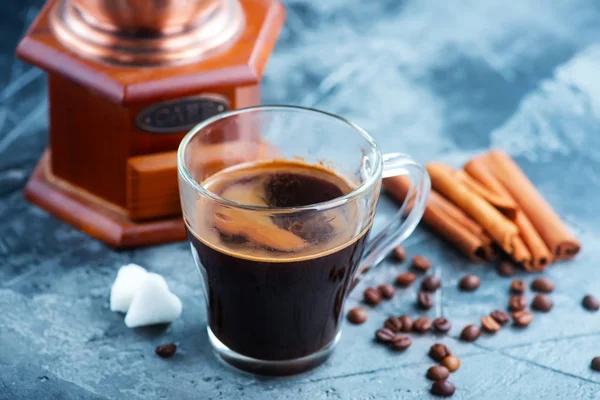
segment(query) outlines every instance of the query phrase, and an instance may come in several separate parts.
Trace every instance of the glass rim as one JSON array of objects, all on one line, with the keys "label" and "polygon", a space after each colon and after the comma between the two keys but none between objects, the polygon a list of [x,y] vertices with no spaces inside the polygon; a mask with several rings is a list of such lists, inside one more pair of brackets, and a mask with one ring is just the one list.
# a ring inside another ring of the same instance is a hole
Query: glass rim
[{"label": "glass rim", "polygon": [[[382,154],[377,144],[365,130],[356,124],[335,114],[312,108],[298,106],[276,105],[259,105],[222,112],[199,123],[188,132],[181,141],[177,151],[177,165],[178,175],[197,192],[225,206],[252,211],[267,211],[277,213],[285,213],[312,210],[323,210],[338,207],[355,199],[367,192],[377,181],[383,170]],[[352,191],[342,196],[323,202],[297,207],[276,207],[249,205],[224,198],[207,189],[193,177],[185,164],[185,151],[192,139],[202,130],[215,122],[239,115],[259,111],[277,111],[284,112],[288,111],[315,114],[332,118],[343,123],[361,135],[375,152],[375,169],[369,177]]]}]

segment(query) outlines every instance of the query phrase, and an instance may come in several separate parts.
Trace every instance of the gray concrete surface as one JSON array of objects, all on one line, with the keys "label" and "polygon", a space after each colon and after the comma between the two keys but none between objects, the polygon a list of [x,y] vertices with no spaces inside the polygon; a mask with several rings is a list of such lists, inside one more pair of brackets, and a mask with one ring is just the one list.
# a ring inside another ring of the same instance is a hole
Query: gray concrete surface
[{"label": "gray concrete surface", "polygon": [[[0,304],[0,399],[151,399],[420,399],[429,397],[425,370],[432,364],[425,352],[436,340],[448,344],[462,359],[462,368],[450,378],[458,386],[454,399],[600,399],[600,374],[589,370],[590,358],[600,354],[600,315],[585,311],[578,305],[585,292],[600,296],[600,212],[600,3],[594,0],[516,1],[467,0],[460,2],[423,1],[287,0],[288,16],[284,32],[268,65],[264,82],[264,102],[316,107],[348,117],[368,130],[386,151],[404,151],[423,162],[435,159],[458,165],[474,154],[493,146],[511,153],[548,200],[581,238],[584,251],[573,261],[554,265],[544,274],[556,281],[555,308],[549,315],[537,315],[531,326],[521,332],[508,327],[493,337],[486,335],[473,345],[457,341],[460,328],[507,302],[509,279],[497,276],[491,266],[471,264],[421,227],[406,243],[409,254],[427,254],[445,287],[436,294],[436,307],[425,314],[450,318],[454,326],[448,337],[420,336],[405,354],[394,354],[372,342],[373,332],[389,314],[414,313],[415,288],[405,290],[370,314],[370,320],[360,327],[345,324],[343,337],[334,355],[322,367],[295,377],[269,379],[242,374],[217,361],[210,351],[205,331],[206,317],[201,287],[186,242],[125,252],[114,251],[23,201],[22,189],[48,139],[44,74],[13,59],[14,47],[41,6],[42,0],[5,1],[0,4]],[[108,305],[109,288],[119,266],[132,261],[165,275],[173,291],[184,300],[183,316],[164,331],[149,329],[129,330]],[[359,304],[361,287],[388,280],[407,267],[385,262],[351,295],[346,308]],[[471,295],[456,290],[457,280],[467,271],[482,276],[481,288]],[[155,344],[176,341],[181,349],[171,361],[157,358],[153,353]],[[380,228],[397,206],[383,197],[374,229]]]}]

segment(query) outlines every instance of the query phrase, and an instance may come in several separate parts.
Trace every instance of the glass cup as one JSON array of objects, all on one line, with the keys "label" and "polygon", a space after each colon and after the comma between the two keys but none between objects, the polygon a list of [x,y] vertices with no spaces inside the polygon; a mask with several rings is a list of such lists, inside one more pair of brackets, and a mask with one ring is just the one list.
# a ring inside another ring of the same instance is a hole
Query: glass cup
[{"label": "glass cup", "polygon": [[[181,202],[194,260],[202,278],[208,314],[208,337],[216,354],[231,365],[253,373],[283,375],[304,371],[324,361],[334,348],[340,337],[345,299],[360,276],[376,265],[413,231],[423,214],[430,189],[429,178],[424,168],[406,155],[397,153],[382,155],[378,146],[364,130],[343,118],[317,110],[282,106],[260,106],[222,113],[199,124],[185,136],[178,149],[178,171]],[[408,200],[380,233],[369,239],[383,177],[405,175],[412,181],[411,211],[406,212]],[[298,186],[292,185],[294,170],[308,173]],[[301,197],[304,203],[289,205],[279,199]],[[250,187],[247,182],[265,182]]]}]

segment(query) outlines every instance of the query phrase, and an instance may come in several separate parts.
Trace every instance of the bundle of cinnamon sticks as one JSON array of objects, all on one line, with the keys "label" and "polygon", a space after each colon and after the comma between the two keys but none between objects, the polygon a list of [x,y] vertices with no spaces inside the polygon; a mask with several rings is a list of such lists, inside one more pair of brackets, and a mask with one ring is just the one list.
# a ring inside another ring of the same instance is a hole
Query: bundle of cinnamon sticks
[{"label": "bundle of cinnamon sticks", "polygon": [[[504,253],[527,271],[541,271],[554,261],[572,258],[580,251],[580,244],[514,161],[505,153],[495,150],[471,159],[462,169],[456,170],[449,166],[439,163],[428,163],[427,169],[431,179],[433,189],[422,220],[434,231],[475,262],[491,261]],[[403,176],[384,179],[384,187],[397,200],[401,202],[410,194],[410,182]]]}]

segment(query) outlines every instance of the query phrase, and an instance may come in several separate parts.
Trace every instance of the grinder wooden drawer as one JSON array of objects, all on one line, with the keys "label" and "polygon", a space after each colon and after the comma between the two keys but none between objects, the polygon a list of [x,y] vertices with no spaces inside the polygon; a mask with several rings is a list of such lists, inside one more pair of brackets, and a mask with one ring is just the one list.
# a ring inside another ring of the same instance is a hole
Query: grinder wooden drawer
[{"label": "grinder wooden drawer", "polygon": [[127,162],[127,170],[126,207],[130,218],[134,220],[142,220],[177,215],[181,213],[177,175],[177,151],[168,152],[129,158]]},{"label": "grinder wooden drawer", "polygon": [[[172,216],[181,214],[177,174],[177,151],[130,157],[127,162],[127,179],[126,206],[129,216],[133,220],[145,220],[154,218]],[[201,180],[224,168],[244,162],[274,158],[278,153],[262,141],[248,141],[236,140],[215,144],[208,144],[195,149],[194,162],[191,167],[193,175]]]}]

